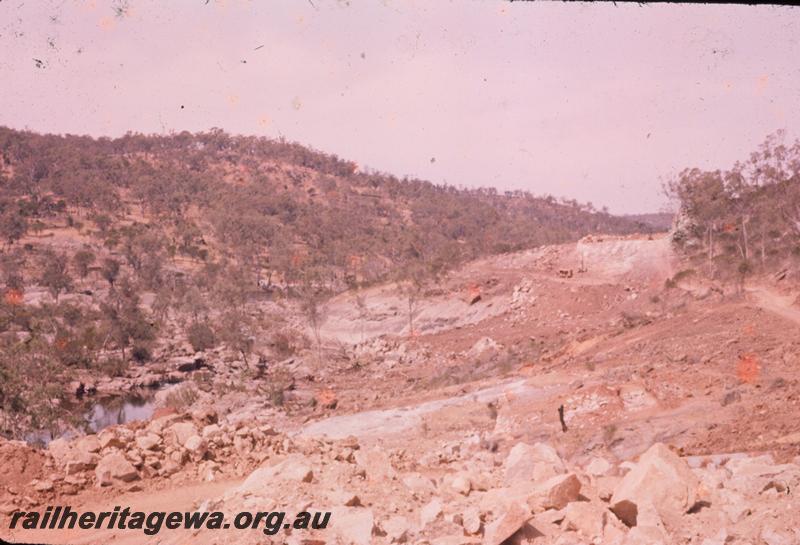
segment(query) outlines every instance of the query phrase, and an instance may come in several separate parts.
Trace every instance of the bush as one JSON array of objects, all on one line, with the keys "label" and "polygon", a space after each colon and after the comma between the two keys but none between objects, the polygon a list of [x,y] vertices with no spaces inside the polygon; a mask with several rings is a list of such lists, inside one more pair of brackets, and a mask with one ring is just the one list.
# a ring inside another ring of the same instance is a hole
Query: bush
[{"label": "bush", "polygon": [[182,411],[187,409],[195,403],[199,397],[199,394],[195,386],[190,384],[183,384],[173,388],[166,396],[165,403],[167,407],[170,407],[178,411]]},{"label": "bush", "polygon": [[126,362],[120,358],[113,357],[109,357],[98,362],[98,367],[101,373],[105,374],[112,377],[117,377],[122,376],[127,368]]},{"label": "bush", "polygon": [[187,330],[187,334],[188,340],[195,351],[203,351],[212,348],[216,345],[216,337],[212,328],[206,322],[193,322]]},{"label": "bush", "polygon": [[133,359],[139,363],[143,363],[149,361],[151,358],[151,354],[148,348],[142,345],[137,345],[133,347],[132,354]]},{"label": "bush", "polygon": [[742,276],[746,275],[751,272],[753,268],[751,263],[750,262],[746,260],[742,260],[739,264],[737,268],[737,270]]},{"label": "bush", "polygon": [[271,385],[269,389],[268,399],[273,406],[278,407],[282,407],[285,403],[285,397],[284,390],[279,386]]},{"label": "bush", "polygon": [[272,345],[277,355],[282,358],[286,358],[294,355],[297,351],[297,339],[287,331],[278,331],[272,337]]},{"label": "bush", "polygon": [[55,341],[53,347],[57,358],[59,362],[66,366],[83,366],[89,363],[90,360],[89,355],[85,349],[81,339],[76,337],[60,336]]}]

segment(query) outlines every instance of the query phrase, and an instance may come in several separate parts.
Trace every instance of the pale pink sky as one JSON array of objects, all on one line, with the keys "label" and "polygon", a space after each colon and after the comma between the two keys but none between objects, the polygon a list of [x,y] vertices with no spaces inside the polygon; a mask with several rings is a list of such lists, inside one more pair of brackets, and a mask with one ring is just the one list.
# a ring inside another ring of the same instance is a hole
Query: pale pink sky
[{"label": "pale pink sky", "polygon": [[46,132],[116,136],[127,132],[201,131],[217,126],[234,133],[283,136],[383,171],[457,185],[523,189],[607,205],[615,212],[657,211],[664,203],[660,182],[685,167],[723,168],[748,155],[767,134],[783,127],[796,138],[800,109],[800,9],[789,7],[481,2],[288,0],[284,1],[186,0],[72,1],[0,0],[0,125]]}]

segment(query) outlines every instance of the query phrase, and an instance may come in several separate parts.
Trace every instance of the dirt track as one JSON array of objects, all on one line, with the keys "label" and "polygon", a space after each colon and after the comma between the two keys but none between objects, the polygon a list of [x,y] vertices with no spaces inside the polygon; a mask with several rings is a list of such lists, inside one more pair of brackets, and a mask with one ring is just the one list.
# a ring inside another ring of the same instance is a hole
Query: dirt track
[{"label": "dirt track", "polygon": [[757,305],[762,308],[778,315],[797,324],[800,324],[800,311],[794,303],[794,297],[787,295],[783,295],[775,291],[763,286],[749,287],[747,291],[752,294]]}]

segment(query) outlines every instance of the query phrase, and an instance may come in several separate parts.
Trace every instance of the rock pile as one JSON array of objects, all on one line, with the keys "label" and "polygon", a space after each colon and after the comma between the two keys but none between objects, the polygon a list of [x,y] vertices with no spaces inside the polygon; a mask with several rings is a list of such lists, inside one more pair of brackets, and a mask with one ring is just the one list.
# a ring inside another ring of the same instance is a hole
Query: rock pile
[{"label": "rock pile", "polygon": [[[51,442],[41,456],[47,478],[35,480],[34,488],[44,500],[65,495],[74,495],[89,487],[115,487],[133,491],[141,488],[140,481],[154,479],[171,479],[179,481],[197,480],[212,481],[224,477],[243,475],[270,457],[289,449],[290,440],[277,432],[268,424],[257,419],[220,422],[216,413],[209,409],[201,409],[184,414],[170,414],[145,422],[139,422],[107,428],[96,434],[84,436],[74,440],[58,439]],[[6,509],[29,507],[38,504],[37,500],[18,492],[5,500]],[[17,452],[15,458],[22,456]]]},{"label": "rock pile", "polygon": [[117,427],[71,441],[54,441],[47,452],[46,471],[26,485],[26,493],[0,494],[0,506],[5,514],[90,487],[124,491],[149,486],[149,480],[210,480],[236,475],[247,477],[224,494],[197,504],[196,509],[234,514],[243,511],[331,511],[330,527],[324,530],[293,532],[286,530],[275,536],[236,534],[239,543],[337,544],[518,545],[725,545],[730,543],[784,545],[800,542],[795,492],[800,484],[800,466],[795,463],[777,464],[770,456],[726,455],[683,458],[662,443],[654,444],[636,460],[619,463],[597,455],[579,467],[562,458],[553,445],[518,443],[506,451],[475,437],[441,443],[441,451],[421,456],[413,451],[363,443],[354,437],[335,440],[284,436],[256,418],[234,422],[220,418],[210,409],[184,414],[173,414],[135,425]]},{"label": "rock pile", "polygon": [[200,508],[235,512],[252,507],[332,511],[331,528],[311,534],[307,532],[275,536],[273,543],[364,544],[414,543],[432,545],[590,545],[669,545],[677,543],[708,545],[732,543],[788,544],[800,541],[800,531],[795,531],[797,514],[790,508],[793,489],[800,479],[800,466],[793,464],[776,465],[769,458],[723,457],[684,460],[663,444],[655,444],[635,461],[618,465],[598,456],[579,469],[565,462],[551,445],[517,443],[507,455],[465,448],[462,453],[437,466],[422,466],[402,451],[386,453],[378,448],[360,448],[356,439],[346,441],[306,443],[304,452],[283,457],[255,471],[243,484],[219,498],[207,500]]}]

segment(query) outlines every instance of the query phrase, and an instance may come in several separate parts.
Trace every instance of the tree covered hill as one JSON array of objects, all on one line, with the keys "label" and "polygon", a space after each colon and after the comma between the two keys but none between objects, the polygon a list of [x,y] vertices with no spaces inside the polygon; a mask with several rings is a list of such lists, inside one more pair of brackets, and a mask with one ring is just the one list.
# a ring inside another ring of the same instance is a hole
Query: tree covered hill
[{"label": "tree covered hill", "polygon": [[181,256],[207,263],[224,257],[247,265],[248,272],[259,277],[294,279],[308,269],[324,270],[331,287],[338,289],[355,280],[369,282],[385,279],[416,263],[435,270],[484,255],[577,239],[590,232],[623,233],[651,230],[646,225],[597,211],[591,206],[518,192],[499,193],[492,189],[468,190],[374,172],[361,172],[355,163],[287,142],[254,137],[231,136],[219,130],[196,134],[185,132],[168,136],[127,135],[116,139],[45,135],[0,128],[0,227],[3,240],[9,245],[57,217],[79,222],[108,248],[151,246],[171,256]]}]

